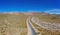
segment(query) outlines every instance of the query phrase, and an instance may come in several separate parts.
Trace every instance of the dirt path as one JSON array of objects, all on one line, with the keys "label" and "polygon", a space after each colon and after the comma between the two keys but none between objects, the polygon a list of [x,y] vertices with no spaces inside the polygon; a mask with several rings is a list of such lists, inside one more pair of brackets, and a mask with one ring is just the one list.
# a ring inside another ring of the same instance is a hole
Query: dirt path
[{"label": "dirt path", "polygon": [[30,21],[30,16],[27,20],[27,21],[28,33],[27,35],[37,35],[36,31],[35,31],[33,26]]}]

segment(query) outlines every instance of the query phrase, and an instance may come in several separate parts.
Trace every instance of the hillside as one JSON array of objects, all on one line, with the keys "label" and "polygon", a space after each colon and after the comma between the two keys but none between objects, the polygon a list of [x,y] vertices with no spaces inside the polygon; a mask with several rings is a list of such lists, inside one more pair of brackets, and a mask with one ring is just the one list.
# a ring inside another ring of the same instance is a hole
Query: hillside
[{"label": "hillside", "polygon": [[47,22],[56,23],[60,23],[60,15],[58,14],[54,14],[42,13],[41,13],[36,14],[38,13],[34,14],[31,16],[39,18],[40,21],[43,22]]},{"label": "hillside", "polygon": [[[34,13],[7,13],[3,14],[5,13],[1,14],[0,15],[0,35],[8,35],[8,34],[12,35],[10,34],[14,35],[17,31],[17,34],[15,35],[26,35],[27,33],[27,26],[26,21],[29,16],[32,17],[37,17],[40,21],[41,22],[45,22],[56,23],[60,23],[60,15],[54,14],[42,13],[36,13],[32,12]],[[40,27],[38,30],[40,31]],[[38,27],[37,25],[36,27]],[[19,34],[19,32],[20,32],[20,33]]]}]

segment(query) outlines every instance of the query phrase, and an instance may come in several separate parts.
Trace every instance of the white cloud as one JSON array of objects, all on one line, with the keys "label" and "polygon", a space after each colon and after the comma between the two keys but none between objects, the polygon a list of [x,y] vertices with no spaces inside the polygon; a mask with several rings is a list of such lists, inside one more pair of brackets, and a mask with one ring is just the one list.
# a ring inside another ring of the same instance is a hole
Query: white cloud
[{"label": "white cloud", "polygon": [[48,10],[44,11],[44,12],[52,14],[60,14],[60,9],[51,9],[53,10]]},{"label": "white cloud", "polygon": [[42,11],[31,10],[26,11],[29,12],[40,12]]}]

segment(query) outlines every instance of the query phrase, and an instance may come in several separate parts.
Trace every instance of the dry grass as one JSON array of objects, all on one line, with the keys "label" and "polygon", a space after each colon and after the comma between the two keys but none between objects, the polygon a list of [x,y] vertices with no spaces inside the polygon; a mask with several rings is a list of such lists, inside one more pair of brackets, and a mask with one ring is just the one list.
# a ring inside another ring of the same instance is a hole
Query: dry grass
[{"label": "dry grass", "polygon": [[[0,35],[1,35],[1,33],[4,35],[6,34],[4,34],[6,31],[6,27],[8,31],[11,27],[12,28],[19,28],[20,30],[20,35],[26,35],[27,33],[27,27],[26,20],[28,16],[26,15],[18,15],[6,14],[0,14]],[[54,23],[52,22],[59,23],[60,23],[60,16],[54,15],[46,15],[37,14],[30,16],[32,17],[36,17],[40,19],[40,21],[41,21],[44,22],[42,21],[46,22],[50,22]],[[55,34],[60,35],[59,33],[55,33],[58,31],[54,32],[52,32],[49,30],[44,29],[40,27],[32,22],[32,23],[36,28],[38,30],[41,32],[42,32],[43,35],[57,35]],[[4,20],[5,17],[6,19],[10,24],[11,22],[11,25],[8,25]],[[8,26],[9,28],[9,29],[7,28]]]},{"label": "dry grass", "polygon": [[48,22],[55,23],[53,22],[57,23],[60,23],[60,16],[58,15],[52,15],[54,14],[47,15],[35,14],[37,15],[33,15],[33,17],[36,17],[40,19],[40,21],[44,22],[42,21],[46,22]]},{"label": "dry grass", "polygon": [[48,30],[42,28],[31,21],[33,25],[38,31],[39,34],[46,35],[60,35],[60,31],[56,31]]},{"label": "dry grass", "polygon": [[[20,31],[19,31],[20,35],[26,35],[27,34],[27,24],[26,23],[27,16],[23,15],[2,14],[0,15],[0,32],[1,34],[0,35],[5,35],[8,34],[8,35],[11,35],[12,34],[11,32],[18,31],[18,29],[17,28],[19,28]],[[8,23],[5,22],[5,19],[11,24],[8,25]],[[15,32],[18,33],[18,32]],[[15,33],[12,33],[15,34]],[[4,19],[4,18],[6,18]],[[15,29],[17,29],[15,30]],[[6,31],[6,30],[8,30]],[[10,32],[9,31],[10,31]]]}]

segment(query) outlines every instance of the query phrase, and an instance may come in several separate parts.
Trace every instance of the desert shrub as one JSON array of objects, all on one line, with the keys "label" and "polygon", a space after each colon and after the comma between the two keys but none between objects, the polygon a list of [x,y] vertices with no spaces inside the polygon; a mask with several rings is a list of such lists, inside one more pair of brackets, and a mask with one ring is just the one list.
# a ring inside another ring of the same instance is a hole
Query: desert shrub
[{"label": "desert shrub", "polygon": [[56,16],[52,16],[52,19],[57,19],[57,17]]}]

